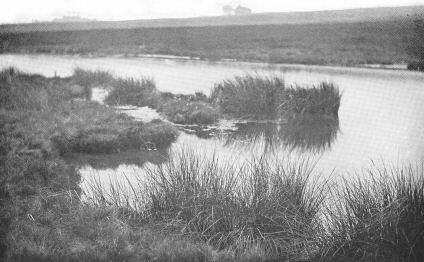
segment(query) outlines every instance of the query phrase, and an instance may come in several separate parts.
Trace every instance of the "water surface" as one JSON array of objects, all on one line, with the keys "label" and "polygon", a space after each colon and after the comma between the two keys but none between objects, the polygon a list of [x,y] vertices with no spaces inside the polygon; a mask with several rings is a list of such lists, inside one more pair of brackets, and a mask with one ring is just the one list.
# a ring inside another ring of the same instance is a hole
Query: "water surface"
[{"label": "water surface", "polygon": [[[306,157],[318,159],[317,169],[325,173],[334,170],[339,173],[348,173],[368,167],[372,160],[395,164],[415,163],[421,161],[424,155],[424,74],[416,72],[368,69],[309,66],[275,65],[247,63],[215,62],[144,58],[122,58],[118,57],[100,58],[87,58],[75,56],[25,55],[0,55],[0,67],[14,66],[24,71],[42,74],[48,76],[70,76],[75,67],[107,70],[118,76],[149,76],[154,78],[159,90],[168,92],[189,94],[198,91],[208,93],[215,83],[240,74],[251,73],[283,75],[287,83],[312,84],[321,81],[334,81],[343,93],[338,119],[302,119],[278,125],[261,123],[240,123],[232,121],[222,121],[214,126],[203,128],[193,126],[179,127],[182,132],[177,141],[170,150],[176,150],[182,147],[189,147],[204,155],[216,154],[221,158],[233,161],[249,159],[253,156],[278,154],[283,156]],[[124,173],[141,174],[146,163],[159,164],[169,159],[169,151],[160,153],[162,158],[159,162],[154,156],[144,156],[146,161],[131,161],[116,165],[100,168],[91,162],[81,164],[83,177],[89,177],[94,175],[115,176]],[[119,109],[144,122],[161,116],[148,108],[120,107]],[[104,97],[104,93],[99,90],[99,95]],[[132,152],[136,155],[145,153]]]}]

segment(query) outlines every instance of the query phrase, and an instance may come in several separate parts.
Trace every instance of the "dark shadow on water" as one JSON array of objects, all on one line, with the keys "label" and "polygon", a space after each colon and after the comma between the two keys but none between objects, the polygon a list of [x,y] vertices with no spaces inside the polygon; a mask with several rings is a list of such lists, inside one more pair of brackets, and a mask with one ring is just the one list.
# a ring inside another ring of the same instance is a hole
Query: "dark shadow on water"
[{"label": "dark shadow on water", "polygon": [[140,167],[149,162],[155,165],[159,165],[169,160],[169,149],[162,149],[160,150],[143,151],[137,150],[129,150],[124,152],[113,154],[76,154],[70,155],[66,157],[67,162],[76,166],[80,167],[88,165],[95,169],[115,169],[124,164],[127,165],[136,165]]},{"label": "dark shadow on water", "polygon": [[339,122],[338,117],[306,116],[302,116],[293,118],[282,124],[270,123],[257,123],[253,122],[237,124],[237,131],[232,132],[225,137],[226,141],[225,146],[243,146],[248,147],[260,143],[264,143],[264,153],[271,152],[282,148],[290,150],[299,150],[304,152],[317,153],[321,153],[331,149],[332,144],[336,141],[339,130]]},{"label": "dark shadow on water", "polygon": [[327,116],[306,115],[294,117],[283,123],[266,123],[252,122],[236,123],[234,128],[225,130],[214,127],[187,126],[181,129],[182,131],[196,136],[203,139],[218,138],[223,140],[225,146],[241,147],[243,149],[248,150],[260,144],[263,144],[265,153],[283,149],[292,151],[295,150],[317,154],[331,149],[332,144],[336,141],[339,130],[339,120],[337,116]]}]

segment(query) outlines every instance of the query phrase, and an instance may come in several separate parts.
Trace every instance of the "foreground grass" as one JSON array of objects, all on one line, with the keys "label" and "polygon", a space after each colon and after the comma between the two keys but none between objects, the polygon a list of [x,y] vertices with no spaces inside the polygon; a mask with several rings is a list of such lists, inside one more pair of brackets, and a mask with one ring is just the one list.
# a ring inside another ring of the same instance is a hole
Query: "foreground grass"
[{"label": "foreground grass", "polygon": [[346,180],[343,187],[335,192],[336,199],[342,200],[335,204],[335,208],[329,208],[328,213],[331,222],[328,239],[328,249],[325,257],[337,260],[345,258],[351,258],[356,260],[375,261],[424,261],[424,171],[422,163],[420,166],[395,167],[386,166],[378,168],[374,167],[363,175],[367,176],[351,180]]},{"label": "foreground grass", "polygon": [[113,185],[113,191],[94,185],[86,202],[81,204],[77,184],[79,178],[76,172],[61,161],[16,157],[12,154],[2,155],[1,169],[9,176],[2,176],[2,190],[7,193],[6,199],[13,199],[3,209],[1,214],[8,224],[4,240],[7,248],[6,261],[231,261],[421,261],[424,236],[424,191],[423,167],[376,168],[361,175],[367,175],[366,179],[346,181],[345,185],[331,189],[324,183],[318,183],[311,178],[315,176],[312,163],[305,161],[296,161],[283,164],[258,159],[238,167],[222,166],[217,158],[201,158],[188,151],[184,151],[168,162],[150,170],[147,183],[131,184],[125,191],[125,186]]}]

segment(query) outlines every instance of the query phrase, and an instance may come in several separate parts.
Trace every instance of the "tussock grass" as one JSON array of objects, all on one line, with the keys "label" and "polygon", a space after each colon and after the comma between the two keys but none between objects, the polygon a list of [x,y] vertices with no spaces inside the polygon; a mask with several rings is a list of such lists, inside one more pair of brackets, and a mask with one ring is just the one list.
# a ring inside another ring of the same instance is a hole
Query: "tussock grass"
[{"label": "tussock grass", "polygon": [[250,75],[248,74],[243,76],[237,76],[233,79],[226,80],[221,83],[214,86],[211,93],[211,99],[214,103],[218,104],[223,112],[238,117],[261,119],[271,119],[292,117],[299,114],[330,115],[337,115],[340,104],[341,95],[335,84],[324,82],[310,87],[292,86],[287,86],[282,77],[276,76],[270,76]]},{"label": "tussock grass", "polygon": [[152,78],[142,78],[138,79],[132,78],[115,78],[110,82],[113,87],[112,91],[109,94],[105,101],[108,105],[127,105],[144,106],[148,106],[152,108],[156,108],[159,99],[155,84]]},{"label": "tussock grass", "polygon": [[292,114],[309,114],[332,115],[337,115],[340,106],[341,96],[337,86],[333,83],[329,82],[322,82],[322,83],[308,87],[304,87],[297,85],[294,87],[287,89],[284,94],[283,101],[279,106],[279,109],[283,112],[288,112]]},{"label": "tussock grass", "polygon": [[316,235],[321,230],[318,216],[324,196],[323,191],[325,187],[323,184],[311,184],[313,167],[309,161],[305,160],[286,164],[272,163],[262,159],[246,163],[238,168],[219,165],[219,160],[215,157],[204,159],[189,151],[183,150],[169,162],[147,170],[147,180],[137,185],[132,184],[130,193],[116,193],[123,189],[122,185],[114,185],[112,190],[106,192],[94,183],[94,203],[106,203],[113,206],[124,206],[137,212],[146,223],[155,225],[156,229],[163,233],[175,234],[206,243],[216,249],[233,251],[238,257],[256,246],[255,255],[264,258],[305,259],[317,251]]},{"label": "tussock grass", "polygon": [[175,141],[178,136],[178,132],[175,127],[160,120],[155,120],[147,123],[137,122],[130,117],[123,114],[116,113],[112,108],[108,108],[93,102],[75,102],[70,105],[69,110],[70,113],[65,123],[59,123],[60,127],[50,138],[56,147],[62,155],[68,153],[114,153],[124,151],[130,149],[156,149],[169,147]]},{"label": "tussock grass", "polygon": [[0,108],[8,110],[26,110],[49,111],[55,109],[60,109],[65,102],[77,97],[84,98],[88,98],[90,95],[90,91],[84,90],[76,95],[72,90],[71,84],[62,79],[51,79],[47,82],[46,78],[40,75],[26,74],[14,68],[9,68],[0,72]]},{"label": "tussock grass", "polygon": [[101,70],[92,71],[90,70],[86,70],[79,68],[75,68],[72,77],[73,81],[80,86],[89,87],[108,85],[114,81],[114,76],[109,72]]},{"label": "tussock grass", "polygon": [[351,180],[346,180],[342,188],[335,191],[336,203],[328,212],[331,223],[329,230],[328,249],[326,255],[327,259],[338,260],[345,257],[369,261],[424,261],[424,255],[424,170],[422,165],[416,166],[395,167],[391,166],[375,167],[365,172],[363,177]]},{"label": "tussock grass", "polygon": [[109,105],[131,105],[143,107],[147,106],[165,114],[169,121],[179,124],[197,124],[202,125],[215,123],[219,116],[219,110],[215,107],[208,103],[208,99],[205,94],[198,92],[194,95],[177,95],[164,92],[160,92],[156,89],[156,85],[153,79],[145,77],[138,78],[125,78],[113,77],[110,73],[103,71],[88,71],[80,69],[76,69],[72,78],[80,85],[88,87],[102,85],[111,89],[104,102]]},{"label": "tussock grass", "polygon": [[261,118],[259,117],[273,118],[277,117],[278,108],[286,87],[285,83],[283,78],[276,76],[265,77],[258,75],[253,75],[247,74],[243,76],[236,76],[234,79],[226,80],[221,83],[215,85],[211,93],[211,100],[219,105],[223,113],[230,114],[239,117],[252,117]]},{"label": "tussock grass", "polygon": [[[154,149],[168,147],[176,138],[179,132],[169,124],[158,121],[144,124],[102,105],[88,101],[75,100],[76,97],[87,98],[91,92],[89,86],[81,89],[74,85],[75,79],[47,78],[37,75],[25,74],[13,68],[0,71],[0,109],[6,110],[4,114],[17,118],[20,123],[19,128],[24,137],[32,141],[26,141],[17,149],[29,153],[46,153],[50,154],[58,152],[62,154],[78,152],[95,153],[109,153],[118,152],[129,149]],[[88,72],[78,69],[75,74],[81,78],[86,78],[92,81],[109,81],[108,73],[102,72]],[[114,79],[111,75],[109,79]],[[40,146],[32,144],[42,144]]]}]

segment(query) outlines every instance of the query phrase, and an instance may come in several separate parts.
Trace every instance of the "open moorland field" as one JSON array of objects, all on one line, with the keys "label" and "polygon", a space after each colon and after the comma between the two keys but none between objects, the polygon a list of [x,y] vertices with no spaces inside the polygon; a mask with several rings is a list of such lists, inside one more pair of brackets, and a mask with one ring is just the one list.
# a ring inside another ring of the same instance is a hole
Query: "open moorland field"
[{"label": "open moorland field", "polygon": [[0,32],[0,52],[10,53],[94,54],[101,55],[122,54],[126,55],[149,54],[176,55],[181,56],[198,57],[211,60],[228,59],[235,59],[245,61],[258,61],[276,63],[320,64],[343,65],[372,64],[405,64],[415,60],[411,53],[414,30],[414,17],[409,18],[369,22],[298,24],[272,25],[245,25],[192,27],[140,28],[118,29],[81,30],[67,31]]}]

